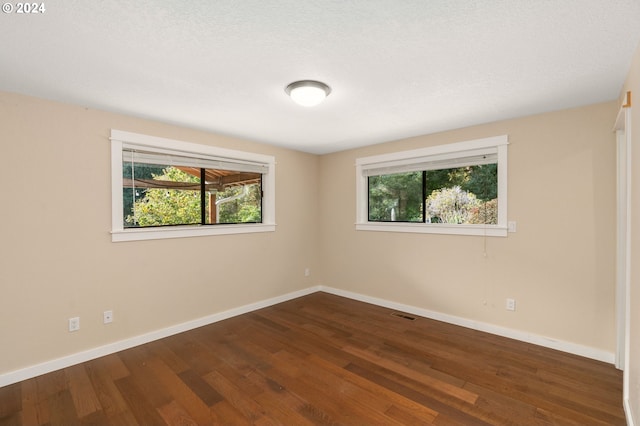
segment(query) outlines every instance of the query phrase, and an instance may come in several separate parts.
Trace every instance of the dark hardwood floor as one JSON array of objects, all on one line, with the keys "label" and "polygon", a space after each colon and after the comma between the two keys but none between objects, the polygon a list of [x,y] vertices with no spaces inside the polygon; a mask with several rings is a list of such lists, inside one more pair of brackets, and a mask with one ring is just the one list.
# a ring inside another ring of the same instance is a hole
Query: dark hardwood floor
[{"label": "dark hardwood floor", "polygon": [[607,364],[419,317],[414,320],[392,315],[387,309],[323,293],[317,293],[87,362],[0,389],[0,425],[239,425],[250,424],[317,425],[420,425],[625,425],[621,399],[622,372]]}]

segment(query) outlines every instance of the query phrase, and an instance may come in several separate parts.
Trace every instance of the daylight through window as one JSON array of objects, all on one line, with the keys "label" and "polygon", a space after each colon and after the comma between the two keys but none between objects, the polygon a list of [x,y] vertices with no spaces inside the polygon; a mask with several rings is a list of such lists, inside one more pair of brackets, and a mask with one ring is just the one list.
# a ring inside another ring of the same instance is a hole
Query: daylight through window
[{"label": "daylight through window", "polygon": [[236,233],[274,231],[274,183],[275,161],[273,157],[112,130],[112,241],[122,241]]},{"label": "daylight through window", "polygon": [[358,194],[358,208],[357,229],[407,232],[506,235],[506,136],[503,136],[372,157],[362,158],[357,160]]},{"label": "daylight through window", "polygon": [[261,186],[263,167],[243,164],[216,162],[180,156],[167,156],[139,150],[123,149],[123,228],[181,225],[204,225],[250,223],[260,223],[262,218],[261,198],[262,190]]}]

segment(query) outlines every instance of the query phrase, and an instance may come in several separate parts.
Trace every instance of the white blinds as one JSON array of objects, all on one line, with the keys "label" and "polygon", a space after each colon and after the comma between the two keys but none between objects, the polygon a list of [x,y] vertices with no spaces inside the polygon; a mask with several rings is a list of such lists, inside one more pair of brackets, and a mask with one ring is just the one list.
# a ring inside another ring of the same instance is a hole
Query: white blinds
[{"label": "white blinds", "polygon": [[268,164],[253,162],[195,154],[192,156],[187,153],[155,148],[153,152],[133,146],[123,146],[122,155],[122,161],[127,162],[158,165],[165,166],[179,166],[212,169],[257,173],[266,174],[268,171]]},{"label": "white blinds", "polygon": [[364,176],[375,176],[400,173],[445,169],[497,163],[498,159],[497,151],[497,147],[492,147],[438,155],[430,155],[427,157],[406,159],[376,163],[366,164],[362,166],[362,172]]}]

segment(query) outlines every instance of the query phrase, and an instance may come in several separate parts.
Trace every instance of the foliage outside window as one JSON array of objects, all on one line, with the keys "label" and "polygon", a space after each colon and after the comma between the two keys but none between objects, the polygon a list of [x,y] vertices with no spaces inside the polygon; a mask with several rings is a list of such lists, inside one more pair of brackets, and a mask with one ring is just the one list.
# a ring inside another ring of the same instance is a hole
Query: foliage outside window
[{"label": "foliage outside window", "polygon": [[357,229],[408,232],[466,234],[506,236],[506,136],[503,136],[371,157],[357,159],[358,206]]},{"label": "foliage outside window", "polygon": [[461,224],[497,224],[497,163],[490,164],[414,172],[377,175],[368,177],[368,197],[369,221],[411,222]]},{"label": "foliage outside window", "polygon": [[113,201],[112,240],[119,241],[269,231],[274,231],[274,199],[273,194],[275,162],[272,157],[123,132],[113,130],[112,135],[112,169]]},{"label": "foliage outside window", "polygon": [[[136,151],[123,150],[123,214],[124,228],[179,225],[201,225],[251,223],[261,222],[261,174],[228,170],[180,166],[180,159],[176,159],[176,165],[136,163]],[[147,161],[153,155],[143,151],[143,158]]]}]

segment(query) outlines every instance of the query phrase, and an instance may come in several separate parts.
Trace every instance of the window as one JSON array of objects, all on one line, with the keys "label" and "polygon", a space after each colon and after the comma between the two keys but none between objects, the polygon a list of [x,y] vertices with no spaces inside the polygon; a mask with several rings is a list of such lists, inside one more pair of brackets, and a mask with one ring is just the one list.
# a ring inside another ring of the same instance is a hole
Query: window
[{"label": "window", "polygon": [[503,236],[507,236],[507,135],[357,159],[356,163],[357,185],[357,212],[356,229],[361,230]]},{"label": "window", "polygon": [[266,232],[275,230],[274,205],[274,187],[275,161],[273,157],[112,130],[111,136],[112,152],[112,241],[124,241],[252,232]]}]

